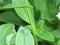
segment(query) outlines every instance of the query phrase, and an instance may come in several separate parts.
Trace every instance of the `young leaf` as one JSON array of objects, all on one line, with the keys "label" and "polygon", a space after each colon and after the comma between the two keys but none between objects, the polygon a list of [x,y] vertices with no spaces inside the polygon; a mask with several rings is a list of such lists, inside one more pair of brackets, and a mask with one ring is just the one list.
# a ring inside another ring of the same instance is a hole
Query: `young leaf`
[{"label": "young leaf", "polygon": [[45,21],[44,20],[40,20],[37,25],[38,27],[39,32],[36,33],[36,34],[39,38],[49,41],[53,41],[51,42],[55,41],[55,39],[52,33],[45,29],[48,27],[45,28]]},{"label": "young leaf", "polygon": [[[14,25],[12,24],[3,24],[5,25],[0,25],[0,45],[7,45],[6,38],[7,40],[7,36],[14,32],[15,33],[14,29]],[[8,37],[8,39],[9,39],[9,38]]]},{"label": "young leaf", "polygon": [[44,26],[44,20],[39,20],[37,24],[38,29],[41,29],[42,30]]},{"label": "young leaf", "polygon": [[55,39],[52,33],[51,33],[48,31],[44,30],[39,33],[41,34],[37,34],[38,37],[47,41],[49,41],[54,42],[55,40]]},{"label": "young leaf", "polygon": [[18,31],[16,37],[16,45],[36,45],[34,43],[34,39],[30,31],[28,31],[30,30],[26,28],[21,26]]}]

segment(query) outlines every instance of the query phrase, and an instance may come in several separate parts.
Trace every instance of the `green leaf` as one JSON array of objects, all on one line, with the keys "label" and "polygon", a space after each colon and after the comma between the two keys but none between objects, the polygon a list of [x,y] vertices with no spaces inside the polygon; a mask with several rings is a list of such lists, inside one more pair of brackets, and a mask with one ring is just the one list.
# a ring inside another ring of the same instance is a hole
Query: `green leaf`
[{"label": "green leaf", "polygon": [[16,35],[14,35],[10,42],[10,45],[16,45],[15,40],[16,42]]},{"label": "green leaf", "polygon": [[44,20],[39,20],[37,24],[38,29],[42,30],[44,27],[44,22],[45,24]]},{"label": "green leaf", "polygon": [[34,43],[34,39],[30,31],[28,31],[30,30],[26,28],[21,26],[18,31],[16,37],[16,45],[36,45]]},{"label": "green leaf", "polygon": [[4,25],[0,25],[0,45],[7,45],[7,38],[8,40],[11,39],[6,37],[9,37],[7,36],[13,33],[15,33],[14,27],[15,28],[13,24],[2,24]]},{"label": "green leaf", "polygon": [[58,9],[60,8],[57,8],[56,1],[48,0],[50,1],[46,0],[35,0],[35,5],[41,12],[41,18],[44,19],[48,20],[49,22],[54,23],[51,21],[55,20],[53,21],[57,20],[56,15],[58,13]]},{"label": "green leaf", "polygon": [[55,40],[54,36],[53,35],[53,34],[48,31],[44,30],[45,31],[41,31],[40,34],[37,34],[38,37],[47,41],[49,41],[54,42]]},{"label": "green leaf", "polygon": [[42,39],[48,41],[53,41],[51,42],[55,41],[54,35],[50,32],[47,30],[45,29],[48,28],[48,27],[45,28],[45,21],[44,20],[40,20],[37,24],[38,28],[37,28],[39,32],[36,33],[37,36]]},{"label": "green leaf", "polygon": [[13,11],[9,11],[7,12],[1,13],[0,16],[0,21],[6,22],[13,23],[17,25],[19,25],[23,24],[23,22]]},{"label": "green leaf", "polygon": [[48,8],[49,11],[52,16],[56,16],[59,10],[57,2],[56,1],[58,0],[52,0],[54,1],[50,0],[49,1],[47,0],[47,4]]},{"label": "green leaf", "polygon": [[52,24],[51,24],[47,21],[43,20],[39,20],[37,23],[37,26],[39,30],[44,30],[44,29],[51,32],[53,29],[54,31],[54,28]]},{"label": "green leaf", "polygon": [[[29,23],[30,23],[30,19],[31,19],[33,20],[34,18],[33,14],[34,16],[33,11],[33,9],[29,2],[27,1],[29,0],[19,0],[15,1],[17,0],[12,0],[12,3],[15,4],[20,4],[22,6],[31,6],[29,7],[23,8],[25,7],[21,8],[14,8],[18,16],[25,21]],[[30,17],[32,18],[29,19],[29,17]],[[27,4],[26,5],[26,3],[27,3]],[[30,15],[30,16],[29,16],[29,15]]]},{"label": "green leaf", "polygon": [[[25,7],[21,8],[14,8],[18,16],[22,19],[30,24],[31,24],[32,30],[35,34],[36,27],[35,23],[34,14],[33,7],[29,7],[23,8]],[[17,0],[12,0],[13,5],[14,4],[18,4],[17,3],[21,5],[30,6],[32,5],[27,1],[29,0],[19,0],[15,1]]]},{"label": "green leaf", "polygon": [[31,6],[26,6],[18,4],[6,4],[2,6],[0,6],[0,10],[8,9],[15,8],[22,8],[25,7],[23,8],[29,7]]}]

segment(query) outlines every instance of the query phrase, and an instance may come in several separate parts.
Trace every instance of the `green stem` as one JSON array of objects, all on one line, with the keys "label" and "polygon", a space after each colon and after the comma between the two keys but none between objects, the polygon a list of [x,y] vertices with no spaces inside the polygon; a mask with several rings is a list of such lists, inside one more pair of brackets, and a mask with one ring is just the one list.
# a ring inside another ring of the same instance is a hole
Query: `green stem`
[{"label": "green stem", "polygon": [[[34,13],[33,8],[27,8],[27,11],[29,19],[31,25],[34,38],[36,45],[38,45],[38,41],[37,41],[35,33],[36,31],[36,27],[34,17]],[[26,7],[27,5],[28,7],[29,2],[28,4],[28,0],[25,0]]]}]

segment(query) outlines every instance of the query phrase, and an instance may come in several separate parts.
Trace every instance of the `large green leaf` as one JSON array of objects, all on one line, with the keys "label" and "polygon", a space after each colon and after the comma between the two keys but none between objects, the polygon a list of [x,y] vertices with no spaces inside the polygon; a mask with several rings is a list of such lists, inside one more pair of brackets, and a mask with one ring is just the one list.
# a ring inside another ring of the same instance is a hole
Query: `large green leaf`
[{"label": "large green leaf", "polygon": [[25,21],[31,24],[32,30],[34,33],[36,31],[36,27],[35,23],[34,14],[33,8],[29,2],[27,1],[29,0],[19,0],[15,1],[17,0],[12,0],[13,5],[14,4],[18,4],[26,6],[29,6],[25,8],[26,7],[20,8],[14,8],[18,16]]},{"label": "large green leaf", "polygon": [[[34,19],[34,16],[33,16],[34,14],[33,14],[33,9],[29,2],[28,2],[28,0],[17,0],[17,1],[16,0],[12,0],[12,2],[13,4],[20,4],[21,6],[28,6],[28,7],[23,7],[23,8],[14,8],[19,17],[22,18],[25,21],[29,23],[30,23],[30,19],[32,19],[33,20]],[[30,16],[32,17],[29,19]],[[29,15],[31,15],[29,16]],[[33,18],[33,19],[32,18]]]},{"label": "large green leaf", "polygon": [[10,42],[10,37],[8,38],[9,35],[15,33],[14,27],[15,28],[13,24],[2,24],[4,25],[0,25],[0,45],[7,45],[8,44],[7,41],[8,39]]},{"label": "large green leaf", "polygon": [[7,11],[9,12],[5,12],[1,14],[0,15],[0,21],[6,22],[13,23],[17,25],[19,25],[23,24],[23,21],[12,11]]},{"label": "large green leaf", "polygon": [[34,43],[34,39],[30,31],[28,31],[30,30],[26,28],[21,26],[18,31],[16,37],[16,45],[36,45]]},{"label": "large green leaf", "polygon": [[[45,24],[45,21],[44,20],[40,20],[37,24],[37,30],[35,34],[35,35],[39,37],[39,39],[42,39],[48,41],[53,41],[51,42],[55,41],[54,35],[52,34],[50,30],[52,30],[54,29],[50,27],[50,25],[48,25],[49,27],[48,28]],[[29,25],[25,26],[29,28],[28,29],[32,30],[31,26]]]}]

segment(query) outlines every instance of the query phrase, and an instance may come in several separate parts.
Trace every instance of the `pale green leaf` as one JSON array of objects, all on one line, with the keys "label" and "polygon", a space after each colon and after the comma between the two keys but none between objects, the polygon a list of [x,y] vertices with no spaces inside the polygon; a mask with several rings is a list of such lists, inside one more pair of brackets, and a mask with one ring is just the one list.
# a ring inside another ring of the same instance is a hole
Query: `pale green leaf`
[{"label": "pale green leaf", "polygon": [[6,41],[7,45],[15,45],[16,43],[15,44],[16,38],[16,34],[14,33],[10,33],[12,34],[8,35]]},{"label": "pale green leaf", "polygon": [[[4,25],[0,25],[0,45],[7,45],[7,41],[6,43],[7,39],[7,36],[11,34],[11,33],[15,33],[14,27],[15,28],[13,24],[2,24]],[[8,40],[10,39],[9,37]]]},{"label": "pale green leaf", "polygon": [[26,28],[21,26],[18,31],[16,37],[16,45],[36,45],[34,43],[34,39],[30,31],[28,31],[30,30]]},{"label": "pale green leaf", "polygon": [[32,19],[34,22],[33,18],[34,20],[34,18],[33,14],[34,16],[33,12],[33,8],[32,7],[28,1],[29,0],[19,0],[15,1],[17,0],[12,0],[12,3],[15,4],[20,4],[21,6],[25,5],[23,6],[31,6],[31,7],[27,7],[23,8],[25,7],[21,8],[14,8],[18,16],[25,21],[29,23],[32,21],[29,19]]}]

